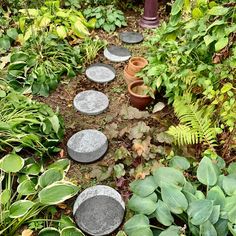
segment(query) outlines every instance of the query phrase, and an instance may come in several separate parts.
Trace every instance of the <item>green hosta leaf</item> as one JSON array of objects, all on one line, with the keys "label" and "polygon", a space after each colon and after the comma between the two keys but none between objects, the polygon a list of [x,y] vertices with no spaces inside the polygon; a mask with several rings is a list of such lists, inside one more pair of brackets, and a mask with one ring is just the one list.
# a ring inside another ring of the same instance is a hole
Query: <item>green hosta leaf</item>
[{"label": "green hosta leaf", "polygon": [[19,184],[17,188],[17,192],[22,195],[30,195],[35,193],[36,191],[36,186],[31,180],[27,179],[25,180],[21,183]]},{"label": "green hosta leaf", "polygon": [[226,194],[231,196],[235,194],[236,192],[236,174],[231,174],[227,176],[224,176],[223,179],[223,183],[222,181],[224,192],[225,190]]},{"label": "green hosta leaf", "polygon": [[227,13],[229,9],[222,6],[215,6],[211,8],[208,12],[209,15],[219,16],[224,15]]},{"label": "green hosta leaf", "polygon": [[203,236],[217,236],[217,234],[216,230],[209,220],[206,221],[206,222],[201,225],[200,226],[200,235]]},{"label": "green hosta leaf", "polygon": [[130,184],[130,187],[133,193],[142,197],[145,197],[149,195],[154,192],[157,187],[157,186],[154,180],[153,176],[149,176],[142,180],[137,180],[135,181]]},{"label": "green hosta leaf", "polygon": [[184,176],[183,176],[182,172],[174,168],[170,167],[161,167],[155,170],[153,174],[154,178],[155,181],[157,185],[161,187],[166,184],[171,184],[176,186],[177,187],[182,188],[184,185],[186,181]]},{"label": "green hosta leaf", "polygon": [[214,204],[213,209],[211,216],[209,217],[209,221],[213,224],[214,224],[219,220],[220,214],[220,205],[215,205]]},{"label": "green hosta leaf", "polygon": [[56,31],[59,37],[63,39],[67,37],[67,32],[65,27],[63,26],[57,26],[56,29]]},{"label": "green hosta leaf", "polygon": [[70,161],[67,159],[61,159],[51,164],[47,167],[48,169],[55,168],[61,170],[67,171],[70,167]]},{"label": "green hosta leaf", "polygon": [[63,229],[62,228],[61,235],[62,236],[86,236],[77,228],[72,226],[68,226],[70,227],[67,227]]},{"label": "green hosta leaf", "polygon": [[157,208],[155,212],[155,215],[158,221],[162,224],[166,226],[170,226],[174,221],[174,219],[170,212],[170,209],[168,207],[163,201],[159,200],[157,204]]},{"label": "green hosta leaf", "polygon": [[212,200],[213,200],[213,204],[216,205],[220,205],[222,209],[223,208],[225,204],[225,195],[221,188],[219,186],[215,186],[209,190],[207,194],[207,199]]},{"label": "green hosta leaf", "polygon": [[19,156],[20,155],[14,154],[13,153],[5,156],[0,160],[0,170],[1,168],[4,172],[11,173],[9,172],[15,173],[19,171],[23,168],[24,164],[24,159]]},{"label": "green hosta leaf", "polygon": [[0,39],[0,49],[3,48],[1,49],[8,50],[11,46],[10,41],[8,37],[6,36],[1,38]]},{"label": "green hosta leaf", "polygon": [[217,181],[217,174],[214,166],[213,165],[212,160],[207,157],[203,157],[203,159],[201,161],[197,170],[197,177],[200,182],[206,185],[211,186],[215,185]]},{"label": "green hosta leaf", "polygon": [[23,216],[33,207],[34,203],[32,201],[26,200],[21,200],[14,202],[10,207],[9,209],[10,213],[10,218],[19,218]]},{"label": "green hosta leaf", "polygon": [[197,198],[198,199],[205,199],[205,196],[203,192],[199,190],[197,190],[195,194],[195,195]]},{"label": "green hosta leaf", "polygon": [[189,207],[187,212],[190,218],[191,223],[194,225],[200,225],[207,221],[211,215],[213,210],[213,205],[212,201],[208,200],[197,200],[195,201],[190,203],[189,206]]},{"label": "green hosta leaf", "polygon": [[236,174],[236,163],[234,162],[235,163],[230,163],[230,164],[227,170],[229,174]]},{"label": "green hosta leaf", "polygon": [[44,188],[45,187],[52,184],[52,183],[62,180],[64,177],[63,171],[55,168],[51,168],[53,169],[50,169],[44,172],[39,178],[39,183],[40,187]]},{"label": "green hosta leaf", "polygon": [[232,89],[233,87],[232,83],[225,83],[221,89],[221,93],[225,93]]},{"label": "green hosta leaf", "polygon": [[156,209],[157,205],[158,204],[151,199],[147,197],[145,198],[140,197],[136,195],[133,195],[129,201],[128,204],[129,209],[130,209],[138,213],[149,215],[153,213]]},{"label": "green hosta leaf", "polygon": [[12,28],[8,29],[6,33],[7,33],[8,37],[9,37],[14,40],[16,40],[18,36],[18,33],[16,29],[15,28]]},{"label": "green hosta leaf", "polygon": [[181,228],[177,226],[170,226],[170,227],[163,231],[159,236],[180,236],[180,232],[181,232],[180,230]]},{"label": "green hosta leaf", "polygon": [[77,37],[84,38],[84,37],[89,35],[89,32],[85,25],[80,21],[82,20],[77,20],[76,22],[72,24],[72,29],[74,33]]},{"label": "green hosta leaf", "polygon": [[145,215],[139,214],[134,216],[125,223],[124,228],[124,229],[128,236],[153,236],[153,234],[150,228],[149,223],[149,219]]},{"label": "green hosta leaf", "polygon": [[214,42],[216,38],[215,37],[210,35],[206,35],[205,37],[204,35],[204,41],[206,45],[207,46],[213,42],[213,40]]},{"label": "green hosta leaf", "polygon": [[60,220],[59,227],[61,229],[71,226],[75,226],[75,224],[73,220],[68,216],[64,215],[62,215]]},{"label": "green hosta leaf", "polygon": [[79,187],[69,182],[63,182],[59,181],[61,182],[56,182],[51,185],[48,186],[41,190],[38,195],[39,197],[39,201],[43,204],[48,205],[52,205],[57,204],[63,202],[68,199],[72,197],[78,193]]},{"label": "green hosta leaf", "polygon": [[228,220],[223,219],[219,219],[218,221],[214,226],[217,232],[217,235],[220,236],[227,236],[228,234]]},{"label": "green hosta leaf", "polygon": [[52,127],[56,134],[57,132],[58,134],[60,127],[60,121],[57,115],[54,115],[48,118],[51,123]]},{"label": "green hosta leaf", "polygon": [[170,161],[170,166],[175,168],[178,169],[182,170],[186,170],[190,167],[190,163],[189,162],[185,157],[179,156],[174,156]]},{"label": "green hosta leaf", "polygon": [[10,61],[11,63],[19,61],[27,62],[28,58],[29,60],[29,55],[26,53],[19,51],[20,52],[13,53],[10,58]]},{"label": "green hosta leaf", "polygon": [[197,7],[193,9],[192,12],[192,17],[195,19],[203,18],[201,17],[204,15],[200,8],[197,8]]},{"label": "green hosta leaf", "polygon": [[180,214],[188,208],[188,203],[186,198],[182,192],[177,188],[175,186],[169,185],[163,185],[161,188],[161,192],[162,200],[166,203],[170,210],[172,212],[176,214]]},{"label": "green hosta leaf", "polygon": [[171,11],[171,15],[173,15],[173,16],[178,14],[183,8],[184,2],[184,0],[177,0],[173,3]]},{"label": "green hosta leaf", "polygon": [[188,203],[192,202],[198,199],[197,198],[194,194],[193,194],[190,192],[183,190],[183,192],[185,196],[188,201]]},{"label": "green hosta leaf", "polygon": [[15,61],[17,62],[10,63],[9,68],[8,66],[8,71],[19,70],[23,70],[23,68],[27,65],[25,61]]},{"label": "green hosta leaf", "polygon": [[39,236],[61,236],[60,231],[55,228],[51,227],[47,227],[49,228],[45,228],[40,231],[38,235]]},{"label": "green hosta leaf", "polygon": [[215,51],[219,51],[224,48],[224,47],[228,45],[228,38],[227,37],[223,37],[221,38],[216,42],[215,47]]},{"label": "green hosta leaf", "polygon": [[0,194],[0,204],[3,204],[4,205],[9,202],[9,201],[11,197],[11,191],[8,189],[3,190]]},{"label": "green hosta leaf", "polygon": [[235,195],[231,197],[227,197],[226,200],[226,204],[224,209],[228,214],[228,218],[232,223],[236,224],[236,195]]},{"label": "green hosta leaf", "polygon": [[20,172],[25,174],[28,175],[39,175],[40,171],[41,171],[41,167],[40,165],[36,163],[31,163],[33,164],[26,165]]}]

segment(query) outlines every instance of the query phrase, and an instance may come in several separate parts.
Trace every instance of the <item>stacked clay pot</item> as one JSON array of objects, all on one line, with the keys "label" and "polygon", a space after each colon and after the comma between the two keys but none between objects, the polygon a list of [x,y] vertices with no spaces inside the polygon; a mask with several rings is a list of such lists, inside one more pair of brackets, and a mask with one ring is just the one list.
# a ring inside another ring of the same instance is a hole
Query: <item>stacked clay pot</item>
[{"label": "stacked clay pot", "polygon": [[140,80],[141,79],[137,77],[136,74],[137,73],[143,69],[148,63],[148,62],[145,58],[141,57],[132,57],[129,61],[128,65],[125,66],[124,71],[124,78],[127,84],[128,85],[134,81],[136,80]]}]

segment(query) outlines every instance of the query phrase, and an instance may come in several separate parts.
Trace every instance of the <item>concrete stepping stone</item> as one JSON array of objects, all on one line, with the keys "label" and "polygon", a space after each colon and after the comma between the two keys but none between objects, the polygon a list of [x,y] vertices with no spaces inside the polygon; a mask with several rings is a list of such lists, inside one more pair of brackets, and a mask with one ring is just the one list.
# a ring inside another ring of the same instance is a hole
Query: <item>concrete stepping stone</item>
[{"label": "concrete stepping stone", "polygon": [[111,81],[114,80],[116,73],[115,69],[111,66],[106,64],[101,63],[97,63],[90,66],[86,69],[85,73],[88,79],[89,79],[94,82],[101,83],[106,83]]},{"label": "concrete stepping stone", "polygon": [[113,62],[120,62],[127,61],[131,56],[131,54],[127,48],[123,47],[121,47],[112,45],[110,46],[104,50],[104,56],[109,60]]},{"label": "concrete stepping stone", "polygon": [[144,39],[142,34],[137,32],[123,32],[119,34],[120,40],[125,43],[132,44],[134,44],[142,42],[143,40]]},{"label": "concrete stepping stone", "polygon": [[96,115],[100,114],[106,110],[108,108],[109,104],[109,100],[107,96],[101,92],[93,90],[89,90],[78,93],[75,97],[73,103],[75,108],[80,112],[83,114],[88,115]]},{"label": "concrete stepping stone", "polygon": [[76,222],[79,228],[89,235],[98,236],[109,235],[117,229],[121,224],[123,220],[125,211],[125,204],[121,196],[117,191],[112,188],[108,186],[102,185],[98,185],[86,189],[78,196],[74,204],[73,209],[73,214]]},{"label": "concrete stepping stone", "polygon": [[81,163],[90,163],[100,159],[106,152],[108,148],[108,140],[106,136],[101,132],[97,130],[93,129],[85,129],[87,130],[83,130],[76,133],[68,140],[67,145],[67,150],[70,157],[74,160]]}]

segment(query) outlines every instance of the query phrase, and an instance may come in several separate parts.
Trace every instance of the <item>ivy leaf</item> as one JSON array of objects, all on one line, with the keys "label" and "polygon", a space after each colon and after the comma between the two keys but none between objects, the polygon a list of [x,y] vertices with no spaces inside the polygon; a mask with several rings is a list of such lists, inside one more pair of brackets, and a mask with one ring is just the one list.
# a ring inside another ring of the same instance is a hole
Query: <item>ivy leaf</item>
[{"label": "ivy leaf", "polygon": [[224,38],[221,38],[216,42],[215,47],[215,51],[219,51],[224,48],[224,47],[228,45],[228,38],[226,37],[222,37]]}]

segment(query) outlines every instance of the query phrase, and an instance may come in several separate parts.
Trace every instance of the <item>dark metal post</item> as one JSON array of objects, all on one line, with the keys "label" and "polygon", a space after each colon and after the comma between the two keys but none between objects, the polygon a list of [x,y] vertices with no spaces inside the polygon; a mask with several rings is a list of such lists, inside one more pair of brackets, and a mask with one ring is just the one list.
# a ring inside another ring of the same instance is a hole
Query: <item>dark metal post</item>
[{"label": "dark metal post", "polygon": [[144,13],[144,14],[139,23],[141,27],[146,28],[156,28],[158,24],[159,21],[157,15],[157,0],[145,0]]}]

